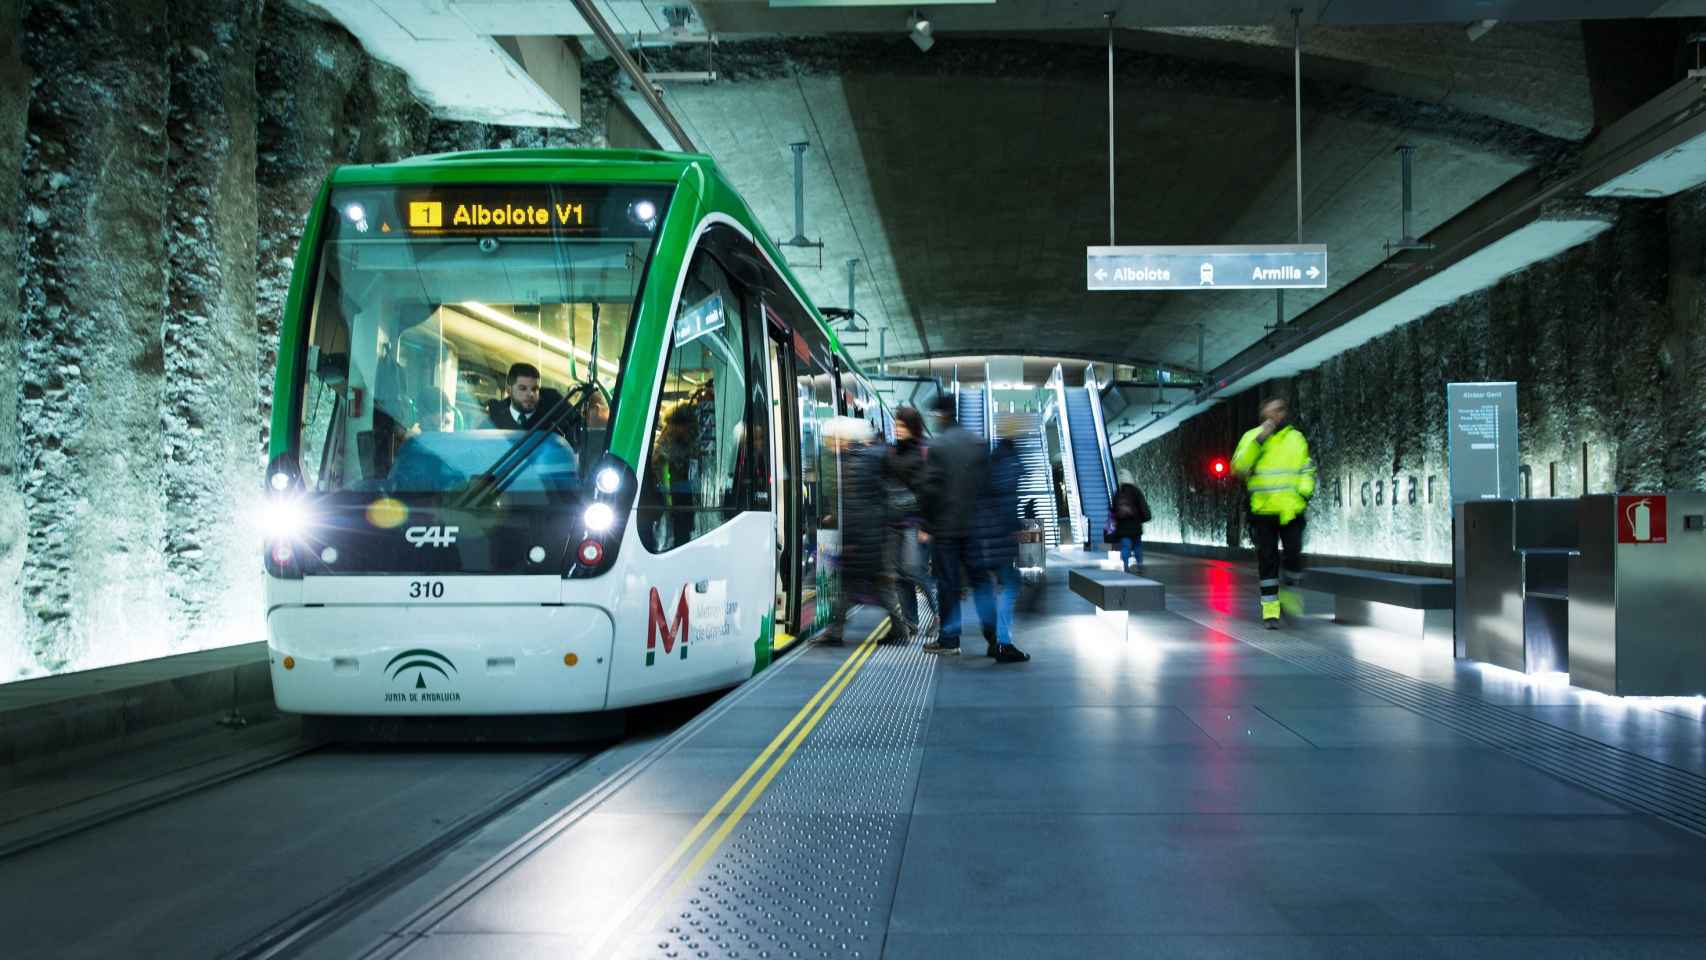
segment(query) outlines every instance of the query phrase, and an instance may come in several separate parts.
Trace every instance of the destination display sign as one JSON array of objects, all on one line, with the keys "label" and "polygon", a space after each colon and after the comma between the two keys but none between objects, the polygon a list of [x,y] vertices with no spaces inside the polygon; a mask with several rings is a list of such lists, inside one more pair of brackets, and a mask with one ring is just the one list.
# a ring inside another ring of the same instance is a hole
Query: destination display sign
[{"label": "destination display sign", "polygon": [[342,188],[333,197],[339,232],[372,238],[510,235],[520,234],[642,236],[652,233],[658,223],[668,190],[616,187],[539,184],[532,185]]},{"label": "destination display sign", "polygon": [[1325,244],[1149,246],[1093,246],[1087,248],[1087,286],[1089,291],[1303,289],[1320,289],[1328,286],[1328,258]]}]

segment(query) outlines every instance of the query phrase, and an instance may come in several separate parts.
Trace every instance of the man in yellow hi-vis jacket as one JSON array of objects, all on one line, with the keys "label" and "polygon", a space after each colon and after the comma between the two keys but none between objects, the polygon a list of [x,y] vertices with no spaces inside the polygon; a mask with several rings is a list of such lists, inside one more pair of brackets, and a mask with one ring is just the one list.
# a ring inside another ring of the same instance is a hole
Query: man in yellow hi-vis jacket
[{"label": "man in yellow hi-vis jacket", "polygon": [[[1315,486],[1315,471],[1304,435],[1288,423],[1289,411],[1287,401],[1277,398],[1266,400],[1261,407],[1262,424],[1244,433],[1232,458],[1233,473],[1246,481],[1250,502],[1252,535],[1257,548],[1262,615],[1266,628],[1277,629],[1281,612],[1281,587],[1284,583],[1289,599],[1296,601],[1294,589],[1303,575],[1301,553],[1305,511]],[[1282,573],[1281,546],[1284,552]]]}]

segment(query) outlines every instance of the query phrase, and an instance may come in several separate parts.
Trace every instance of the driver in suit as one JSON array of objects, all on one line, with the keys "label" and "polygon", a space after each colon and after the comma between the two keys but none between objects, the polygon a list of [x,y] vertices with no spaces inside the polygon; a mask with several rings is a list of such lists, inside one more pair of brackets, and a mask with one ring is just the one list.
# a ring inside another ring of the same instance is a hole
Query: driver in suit
[{"label": "driver in suit", "polygon": [[[539,416],[547,414],[557,407],[562,398],[556,390],[540,387],[540,371],[530,363],[518,362],[510,367],[507,378],[508,396],[490,401],[486,404],[486,422],[481,426],[488,429],[527,430]],[[565,427],[565,423],[559,425],[559,433]]]}]

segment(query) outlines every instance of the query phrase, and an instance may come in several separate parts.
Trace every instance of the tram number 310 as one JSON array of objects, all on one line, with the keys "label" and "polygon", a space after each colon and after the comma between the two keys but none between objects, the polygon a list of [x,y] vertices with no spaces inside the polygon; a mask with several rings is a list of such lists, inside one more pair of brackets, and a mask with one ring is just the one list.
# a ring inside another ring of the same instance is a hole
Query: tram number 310
[{"label": "tram number 310", "polygon": [[440,581],[411,581],[408,596],[412,599],[442,599],[445,594],[445,584]]}]

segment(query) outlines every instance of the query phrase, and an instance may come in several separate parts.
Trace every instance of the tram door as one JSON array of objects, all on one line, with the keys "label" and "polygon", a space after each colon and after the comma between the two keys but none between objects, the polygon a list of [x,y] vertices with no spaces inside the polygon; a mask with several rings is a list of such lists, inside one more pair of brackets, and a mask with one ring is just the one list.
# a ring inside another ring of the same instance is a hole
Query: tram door
[{"label": "tram door", "polygon": [[769,429],[774,470],[774,496],[776,571],[774,620],[778,633],[785,631],[796,636],[801,635],[800,609],[801,573],[799,559],[800,503],[798,421],[793,395],[794,372],[790,338],[773,311],[766,309],[768,335],[767,342],[769,374],[771,384]]}]

